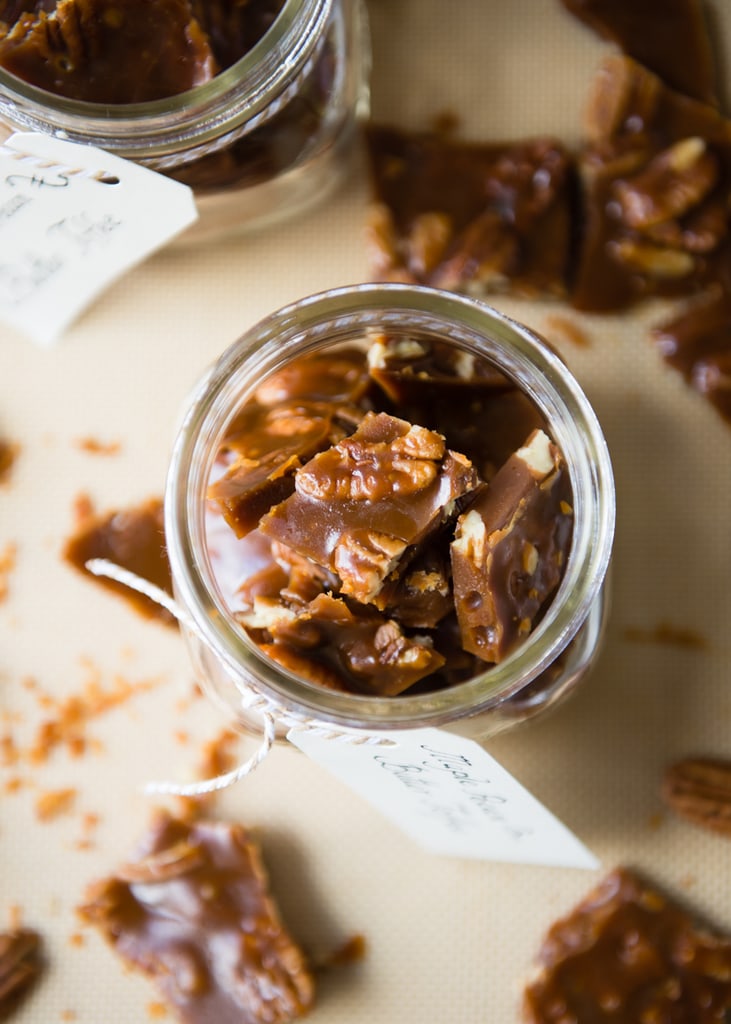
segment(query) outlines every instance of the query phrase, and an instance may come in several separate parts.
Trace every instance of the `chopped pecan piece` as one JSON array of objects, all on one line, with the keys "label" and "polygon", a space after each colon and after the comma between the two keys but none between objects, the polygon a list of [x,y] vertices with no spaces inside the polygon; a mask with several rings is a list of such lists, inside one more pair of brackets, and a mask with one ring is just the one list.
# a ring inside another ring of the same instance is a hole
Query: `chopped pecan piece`
[{"label": "chopped pecan piece", "polygon": [[507,287],[530,296],[545,293],[565,295],[570,243],[569,197],[572,165],[566,150],[552,138],[492,144],[460,142],[437,134],[403,132],[381,126],[370,126],[367,132],[374,200],[367,227],[368,250],[373,278],[424,283],[449,289],[483,292]]},{"label": "chopped pecan piece", "polygon": [[41,939],[38,933],[28,928],[20,928],[0,933],[0,1016],[4,1021],[6,1013],[11,1012],[36,979],[41,969],[40,954]]},{"label": "chopped pecan piece", "polygon": [[678,1024],[717,1024],[731,1013],[731,941],[700,929],[686,912],[628,869],[617,869],[605,878],[568,916],[551,926],[539,954],[540,968],[536,978],[526,988],[524,998],[524,1018],[527,1024],[558,1024],[559,1020],[593,1024],[637,1024],[647,1022]]},{"label": "chopped pecan piece", "polygon": [[702,138],[696,136],[680,140],[651,159],[643,169],[633,176],[616,182],[614,188],[621,207],[622,217],[629,227],[642,231],[681,217],[688,213],[704,199],[717,182],[719,169],[717,160]]},{"label": "chopped pecan piece", "polygon": [[314,982],[302,954],[285,929],[270,893],[259,850],[242,826],[209,821],[184,822],[160,813],[132,861],[116,875],[91,885],[79,913],[85,921],[96,926],[125,962],[147,973],[184,1024],[212,1021],[223,1024],[284,1024],[306,1014],[314,1000]]},{"label": "chopped pecan piece", "polygon": [[665,801],[675,813],[704,828],[726,835],[731,837],[731,761],[705,757],[691,757],[673,763],[666,769],[662,784],[662,794]]},{"label": "chopped pecan piece", "polygon": [[416,628],[433,628],[453,610],[453,600],[448,550],[443,538],[437,537],[434,543],[427,546],[421,554],[408,565],[403,575],[384,587],[375,602],[378,608],[391,610],[405,626]]}]

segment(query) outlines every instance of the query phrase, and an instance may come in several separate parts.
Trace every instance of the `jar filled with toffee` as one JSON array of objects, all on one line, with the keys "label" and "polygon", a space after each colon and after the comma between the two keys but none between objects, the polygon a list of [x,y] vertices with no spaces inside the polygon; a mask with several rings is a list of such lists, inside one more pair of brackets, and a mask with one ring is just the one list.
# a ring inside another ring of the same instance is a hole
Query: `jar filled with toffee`
[{"label": "jar filled with toffee", "polygon": [[614,526],[614,486],[609,456],[598,421],[576,380],[544,340],[480,301],[428,288],[396,285],[361,285],[330,291],[288,306],[251,329],[222,356],[195,391],[175,445],[166,490],[166,535],[177,600],[188,616],[185,630],[203,685],[246,727],[261,728],[260,708],[276,709],[284,726],[293,720],[364,733],[440,725],[479,739],[536,715],[571,692],[595,660],[606,611],[606,583]]},{"label": "jar filled with toffee", "polygon": [[359,120],[368,113],[369,47],[366,14],[361,0],[139,0],[121,5],[117,0],[53,0],[49,3],[4,5],[0,13],[0,134],[29,130],[97,147],[186,183],[193,188],[200,220],[181,237],[188,242],[263,225],[293,215],[327,195],[347,171]]}]

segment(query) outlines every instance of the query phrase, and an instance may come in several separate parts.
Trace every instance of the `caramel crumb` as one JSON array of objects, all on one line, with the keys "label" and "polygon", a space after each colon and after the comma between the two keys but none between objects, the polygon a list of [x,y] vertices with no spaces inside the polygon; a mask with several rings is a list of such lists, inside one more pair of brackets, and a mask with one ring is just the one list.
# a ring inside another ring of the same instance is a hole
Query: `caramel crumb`
[{"label": "caramel crumb", "polygon": [[18,792],[24,785],[24,782],[22,778],[18,776],[13,776],[5,781],[3,789],[6,795],[11,795]]},{"label": "caramel crumb", "polygon": [[76,1011],[72,1009],[66,1009],[61,1012],[60,1019],[65,1022],[72,1022],[78,1020],[78,1015]]},{"label": "caramel crumb", "polygon": [[96,438],[87,436],[76,440],[76,446],[81,450],[88,453],[98,455],[113,455],[119,453],[122,444],[118,441],[110,442],[103,442]]},{"label": "caramel crumb", "polygon": [[78,757],[90,750],[102,749],[86,736],[86,727],[90,721],[123,704],[140,693],[148,691],[157,684],[158,680],[130,681],[119,675],[115,676],[110,685],[104,687],[98,670],[90,664],[86,667],[90,676],[80,692],[58,701],[46,694],[39,694],[38,699],[40,705],[52,713],[38,728],[33,743],[27,755],[32,763],[44,763],[56,748],[63,745],[71,756]]},{"label": "caramel crumb", "polygon": [[69,811],[75,799],[77,792],[75,788],[65,788],[61,789],[45,791],[38,796],[35,803],[35,811],[37,818],[41,821],[50,821]]},{"label": "caramel crumb", "polygon": [[15,567],[16,561],[17,546],[12,542],[8,542],[3,549],[0,549],[0,603],[7,598],[9,590],[9,578],[10,574]]},{"label": "caramel crumb", "polygon": [[79,932],[75,932],[70,935],[68,941],[70,946],[75,947],[80,947],[84,945],[86,940],[84,935]]},{"label": "caramel crumb", "polygon": [[438,135],[445,137],[452,136],[458,133],[461,126],[461,120],[460,116],[456,111],[448,109],[443,109],[434,115],[429,124],[429,130]]},{"label": "caramel crumb", "polygon": [[314,966],[316,970],[320,971],[343,967],[355,962],[361,961],[365,956],[367,947],[365,937],[361,934],[354,934],[333,950],[316,959]]},{"label": "caramel crumb", "polygon": [[92,500],[88,493],[81,492],[75,496],[72,508],[72,513],[74,522],[77,526],[84,523],[94,516],[95,510]]},{"label": "caramel crumb", "polygon": [[[239,738],[237,733],[229,729],[225,729],[210,740],[203,744],[201,758],[197,768],[196,774],[198,778],[205,779],[214,778],[227,772],[234,768],[238,762],[233,748],[237,743]],[[217,793],[211,793],[196,797],[182,797],[178,800],[181,817],[187,821],[194,820],[203,809],[211,804],[215,799]]]},{"label": "caramel crumb", "polygon": [[10,930],[17,930],[22,927],[23,915],[22,908],[16,904],[12,904],[8,909],[8,918]]},{"label": "caramel crumb", "polygon": [[163,1003],[157,1002],[150,1002],[147,1007],[148,1016],[154,1020],[158,1020],[166,1018],[169,1015],[166,1007]]},{"label": "caramel crumb", "polygon": [[4,484],[8,482],[14,464],[19,454],[20,450],[19,446],[14,443],[0,439],[0,484]]},{"label": "caramel crumb", "polygon": [[698,650],[706,649],[708,645],[706,638],[693,629],[676,626],[662,621],[654,627],[647,629],[636,627],[627,627],[624,631],[625,639],[630,642],[639,643],[652,643]]},{"label": "caramel crumb", "polygon": [[564,316],[553,314],[546,317],[545,323],[548,330],[557,334],[569,342],[578,347],[589,347],[591,343],[590,339],[586,332],[574,321]]},{"label": "caramel crumb", "polygon": [[235,749],[239,738],[237,733],[229,729],[224,729],[217,736],[203,744],[202,759],[200,763],[200,774],[202,778],[214,777],[225,773],[234,768],[236,764]]},{"label": "caramel crumb", "polygon": [[0,735],[0,765],[5,766],[11,766],[17,764],[20,758],[20,753],[15,740],[12,734],[8,732]]}]

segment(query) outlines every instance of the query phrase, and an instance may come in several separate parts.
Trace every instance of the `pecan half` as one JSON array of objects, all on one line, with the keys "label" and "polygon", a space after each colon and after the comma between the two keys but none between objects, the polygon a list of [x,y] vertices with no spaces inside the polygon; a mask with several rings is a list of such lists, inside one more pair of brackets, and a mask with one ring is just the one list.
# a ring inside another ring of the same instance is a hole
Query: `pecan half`
[{"label": "pecan half", "polygon": [[0,1016],[4,1017],[4,1012],[19,995],[36,977],[40,970],[39,957],[40,938],[37,932],[24,928],[8,932],[0,933]]},{"label": "pecan half", "polygon": [[662,796],[669,807],[676,813],[694,824],[731,837],[731,761],[704,757],[689,757],[676,762],[667,768],[662,783]]},{"label": "pecan half", "polygon": [[658,154],[638,173],[633,177],[615,182],[615,192],[622,207],[623,219],[630,227],[642,230],[685,215],[707,196],[717,181],[719,172],[718,161],[701,137],[690,137],[681,140]]}]

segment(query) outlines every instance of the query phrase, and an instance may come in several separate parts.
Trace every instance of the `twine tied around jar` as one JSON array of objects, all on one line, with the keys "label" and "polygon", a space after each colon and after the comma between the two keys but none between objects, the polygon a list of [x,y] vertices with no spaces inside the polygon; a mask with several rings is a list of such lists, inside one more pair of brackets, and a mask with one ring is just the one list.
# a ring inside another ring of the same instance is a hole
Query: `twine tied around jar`
[{"label": "twine tied around jar", "polygon": [[[358,745],[392,746],[394,742],[385,737],[360,732],[351,732],[333,728],[308,716],[289,711],[278,702],[249,685],[245,689],[239,688],[243,711],[255,711],[262,717],[264,733],[261,744],[251,757],[231,771],[212,778],[193,783],[155,782],[147,783],[142,790],[149,795],[171,795],[187,797],[203,796],[230,787],[252,772],[267,756],[275,741],[276,724],[281,723],[289,728],[314,733],[324,739]],[[85,567],[92,575],[109,578],[140,593],[169,612],[177,621],[196,635],[202,642],[206,642],[195,622],[170,594],[149,581],[107,559],[96,558],[85,561]]]}]

